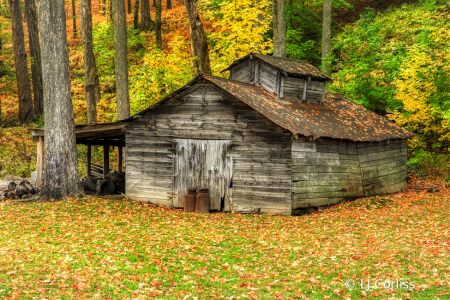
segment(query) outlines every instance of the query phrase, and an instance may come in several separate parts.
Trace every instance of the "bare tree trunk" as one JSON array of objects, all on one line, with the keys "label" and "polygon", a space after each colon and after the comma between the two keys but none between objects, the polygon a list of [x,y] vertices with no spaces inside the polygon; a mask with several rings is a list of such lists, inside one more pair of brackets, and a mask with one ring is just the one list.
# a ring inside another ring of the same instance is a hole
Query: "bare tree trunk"
[{"label": "bare tree trunk", "polygon": [[77,35],[76,18],[76,13],[75,0],[72,0],[72,11],[73,27],[73,36],[76,37]]},{"label": "bare tree trunk", "polygon": [[150,5],[149,0],[142,0],[141,3],[141,23],[140,25],[142,30],[147,30],[151,28],[152,22],[150,12]]},{"label": "bare tree trunk", "polygon": [[[260,10],[260,13],[258,13],[257,18],[253,26],[253,28],[257,28],[261,26],[261,24],[260,22],[264,20],[264,10]],[[262,51],[260,42],[255,41],[253,48],[253,52],[254,51],[257,53],[261,53],[261,51]],[[259,4],[260,0],[256,0],[256,3],[254,4]],[[264,36],[265,35],[261,34],[263,40],[264,37]]]},{"label": "bare tree trunk", "polygon": [[110,0],[109,3],[109,13],[110,21],[113,22],[114,22],[113,13],[113,0]]},{"label": "bare tree trunk", "polygon": [[[200,66],[198,56],[196,52],[196,50],[194,46],[194,43],[191,39],[191,50],[192,62],[192,66],[193,76],[196,76],[200,74]],[[190,29],[190,36],[192,36],[192,29]]]},{"label": "bare tree trunk", "polygon": [[157,0],[156,3],[156,40],[157,48],[162,50],[162,35],[161,28],[162,24],[161,19],[161,11],[162,9],[161,4],[162,6],[161,0]]},{"label": "bare tree trunk", "polygon": [[135,0],[134,9],[134,28],[135,30],[139,28],[138,19],[139,21],[139,0]]},{"label": "bare tree trunk", "polygon": [[117,116],[118,120],[122,120],[128,118],[130,115],[129,92],[128,87],[128,72],[127,49],[126,11],[125,13],[124,0],[113,0],[114,22],[114,34],[115,56],[115,75],[116,89],[117,111]]},{"label": "bare tree trunk", "polygon": [[87,107],[87,111],[88,123],[95,123],[97,120],[97,111],[96,106],[101,99],[100,87],[95,58],[93,50],[92,23],[92,17],[91,0],[80,0],[79,10],[80,16],[80,20],[81,36],[83,45],[84,53],[85,81],[85,87]]},{"label": "bare tree trunk", "polygon": [[279,57],[286,57],[286,35],[285,12],[285,0],[273,0],[273,23],[274,45],[274,56]]},{"label": "bare tree trunk", "polygon": [[27,65],[27,55],[25,50],[24,37],[22,18],[22,14],[19,0],[9,0],[11,14],[12,28],[13,47],[15,67],[17,79],[17,84],[19,100],[19,123],[28,123],[32,121],[33,117],[33,105]]},{"label": "bare tree trunk", "polygon": [[30,55],[33,59],[31,65],[32,77],[32,81],[34,97],[34,115],[39,116],[43,114],[43,94],[42,71],[41,52],[39,38],[39,33],[37,16],[36,5],[35,0],[25,0],[25,6],[28,29],[29,39]]},{"label": "bare tree trunk", "polygon": [[132,12],[132,7],[131,0],[128,0],[127,2],[128,14],[131,14]]},{"label": "bare tree trunk", "polygon": [[172,1],[171,0],[167,0],[166,6],[166,10],[172,9]]},{"label": "bare tree trunk", "polygon": [[107,11],[106,4],[106,0],[99,0],[102,1],[102,15],[105,16],[106,16],[106,9]]},{"label": "bare tree trunk", "polygon": [[330,75],[331,74],[330,69],[330,65],[326,62],[325,61],[328,55],[331,54],[331,35],[332,13],[332,1],[330,0],[324,0],[323,14],[323,18],[322,53],[322,62],[324,69],[324,71]]},{"label": "bare tree trunk", "polygon": [[190,31],[191,39],[195,52],[192,53],[193,57],[198,56],[199,62],[200,71],[205,74],[211,74],[211,70],[210,63],[208,45],[206,35],[204,31],[203,25],[197,10],[195,0],[183,0],[188,14],[190,25]]},{"label": "bare tree trunk", "polygon": [[56,200],[65,199],[70,196],[79,197],[83,194],[78,173],[78,165],[73,108],[71,99],[70,78],[66,23],[64,0],[40,0],[38,4],[39,8],[40,33],[42,50],[42,65],[44,89],[45,143],[45,162],[44,185],[41,196],[45,200],[52,199]]},{"label": "bare tree trunk", "polygon": [[[1,98],[0,101],[0,127],[2,124],[2,107]],[[3,49],[3,42],[1,34],[0,36],[0,50],[1,52]],[[1,26],[0,25],[0,30],[2,30]],[[0,52],[0,56],[2,53]],[[3,0],[0,0],[1,1]]]}]

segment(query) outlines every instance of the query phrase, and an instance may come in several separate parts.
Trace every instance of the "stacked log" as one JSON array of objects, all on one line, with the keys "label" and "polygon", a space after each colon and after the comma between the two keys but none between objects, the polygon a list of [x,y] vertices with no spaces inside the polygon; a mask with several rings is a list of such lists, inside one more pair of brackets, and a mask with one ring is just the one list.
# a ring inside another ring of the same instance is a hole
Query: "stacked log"
[{"label": "stacked log", "polygon": [[125,193],[125,175],[116,171],[113,171],[106,175],[104,179],[98,179],[93,176],[86,177],[82,182],[82,186],[86,194],[91,195],[96,194],[94,195],[102,196],[118,194],[122,194]]},{"label": "stacked log", "polygon": [[13,181],[9,182],[9,183],[5,190],[1,191],[0,192],[0,200],[2,201],[12,199],[22,199],[29,198],[38,193],[39,189],[33,186],[29,181],[25,180],[24,180],[17,184],[17,183]]},{"label": "stacked log", "polygon": [[104,178],[103,177],[103,166],[96,164],[92,163],[91,166],[91,176],[95,178],[96,180]]}]

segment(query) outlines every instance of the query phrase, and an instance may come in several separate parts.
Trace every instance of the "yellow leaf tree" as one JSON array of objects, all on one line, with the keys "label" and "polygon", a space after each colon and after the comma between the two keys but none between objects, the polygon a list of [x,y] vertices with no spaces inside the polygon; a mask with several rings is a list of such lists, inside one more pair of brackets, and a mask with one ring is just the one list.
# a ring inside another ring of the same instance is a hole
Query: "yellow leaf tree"
[{"label": "yellow leaf tree", "polygon": [[213,31],[208,35],[211,49],[210,55],[212,71],[214,75],[220,75],[220,71],[226,68],[236,59],[246,55],[251,52],[258,52],[264,54],[272,52],[273,47],[273,43],[271,39],[264,36],[270,30],[271,17],[267,15],[271,12],[271,1],[267,0],[259,0],[223,1],[216,9],[211,9],[213,0],[203,0],[201,3],[205,17],[212,22]]}]

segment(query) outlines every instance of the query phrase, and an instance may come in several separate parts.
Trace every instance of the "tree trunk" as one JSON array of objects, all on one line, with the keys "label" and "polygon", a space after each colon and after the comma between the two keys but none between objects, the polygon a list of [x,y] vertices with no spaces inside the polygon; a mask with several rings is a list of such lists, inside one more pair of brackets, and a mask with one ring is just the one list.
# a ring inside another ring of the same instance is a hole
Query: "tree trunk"
[{"label": "tree trunk", "polygon": [[139,0],[135,0],[134,7],[134,28],[135,30],[139,28],[138,19],[139,21]]},{"label": "tree trunk", "polygon": [[106,16],[106,9],[107,11],[106,4],[106,0],[101,0],[102,2],[102,15],[105,16]]},{"label": "tree trunk", "polygon": [[28,29],[29,39],[30,55],[33,59],[31,65],[32,77],[32,81],[34,97],[34,115],[39,116],[43,114],[43,94],[42,71],[41,52],[39,38],[39,33],[37,16],[36,5],[35,0],[25,0],[25,6]]},{"label": "tree trunk", "polygon": [[328,55],[331,54],[331,35],[332,13],[332,1],[330,0],[324,0],[323,15],[323,22],[322,45],[322,62],[323,68],[326,73],[330,75],[331,74],[330,69],[330,65],[325,61]]},{"label": "tree trunk", "polygon": [[[2,117],[2,106],[1,97],[0,100],[0,126],[4,125],[3,124],[2,119],[1,115]],[[0,55],[2,54],[3,46],[2,36],[0,36]],[[3,64],[1,63],[0,63],[1,66]],[[0,25],[0,29],[1,31],[1,27]]]},{"label": "tree trunk", "polygon": [[[194,43],[191,39],[191,49],[192,63],[192,67],[193,75],[194,77],[200,74],[200,67],[199,60],[197,55],[196,50],[194,46]],[[192,36],[192,29],[190,29],[190,36]]]},{"label": "tree trunk", "polygon": [[[195,54],[193,50],[192,57],[198,56],[200,71],[205,74],[211,74],[211,70],[210,63],[208,45],[206,35],[204,31],[203,25],[197,10],[195,0],[183,0],[188,14],[190,25],[190,31],[191,39],[195,52]],[[196,72],[194,69],[194,73]]]},{"label": "tree trunk", "polygon": [[131,0],[128,0],[127,2],[128,14],[131,14],[132,12],[132,5]]},{"label": "tree trunk", "polygon": [[113,0],[114,22],[114,35],[115,57],[115,75],[116,89],[117,111],[117,116],[118,120],[122,120],[128,118],[130,115],[129,92],[128,87],[128,73],[127,50],[127,41],[126,18],[125,6],[123,0]]},{"label": "tree trunk", "polygon": [[27,55],[25,50],[24,37],[22,18],[22,14],[19,0],[9,0],[11,14],[13,46],[15,70],[16,70],[17,84],[19,100],[19,123],[28,123],[32,121],[33,117],[33,105],[27,65]]},{"label": "tree trunk", "polygon": [[75,0],[72,0],[72,11],[73,27],[73,36],[76,37],[77,35],[76,18],[76,13]]},{"label": "tree trunk", "polygon": [[273,24],[274,46],[274,56],[286,58],[286,35],[285,12],[285,0],[273,0]]},{"label": "tree trunk", "polygon": [[162,6],[161,0],[157,0],[156,3],[156,44],[158,49],[162,50],[162,35],[161,28],[162,24],[161,19],[161,8],[162,10],[161,4]]},{"label": "tree trunk", "polygon": [[172,1],[171,0],[167,0],[166,6],[166,10],[171,9],[172,9]]},{"label": "tree trunk", "polygon": [[[253,28],[257,28],[261,26],[261,24],[260,22],[264,20],[264,15],[265,11],[263,9],[259,11],[261,12],[259,14],[258,12],[257,19],[253,26]],[[261,48],[261,43],[264,39],[264,35],[262,33],[261,35],[261,42],[258,41],[255,41],[254,45],[253,46],[253,51],[257,53],[261,53],[262,49]],[[254,1],[256,2],[255,5],[258,5],[261,1],[259,0]]]},{"label": "tree trunk", "polygon": [[113,22],[114,22],[113,13],[113,0],[110,0],[109,3],[109,13],[110,21]]},{"label": "tree trunk", "polygon": [[150,12],[150,5],[149,0],[142,0],[141,5],[141,29],[143,30],[147,30],[151,28],[152,22]]},{"label": "tree trunk", "polygon": [[43,76],[45,131],[44,137],[45,143],[45,160],[44,185],[41,196],[45,200],[52,199],[56,200],[65,199],[70,196],[79,197],[83,194],[78,173],[78,162],[76,145],[74,115],[71,97],[71,92],[65,11],[64,0],[39,0],[38,7],[42,53],[42,68]]},{"label": "tree trunk", "polygon": [[91,0],[80,0],[79,10],[80,16],[80,20],[81,36],[83,45],[84,53],[85,81],[85,86],[87,110],[88,123],[95,123],[97,120],[97,113],[96,106],[101,99],[100,87],[95,58],[93,50],[92,23],[92,17]]}]

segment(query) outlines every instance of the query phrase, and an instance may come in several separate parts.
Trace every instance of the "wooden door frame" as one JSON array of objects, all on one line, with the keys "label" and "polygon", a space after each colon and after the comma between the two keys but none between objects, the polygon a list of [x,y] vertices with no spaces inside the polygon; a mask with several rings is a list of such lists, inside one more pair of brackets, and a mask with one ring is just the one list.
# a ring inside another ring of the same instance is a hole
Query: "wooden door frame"
[{"label": "wooden door frame", "polygon": [[[230,170],[230,182],[226,188],[226,192],[224,196],[224,205],[220,204],[220,211],[232,211],[232,205],[233,189],[228,186],[232,183],[233,177],[233,162],[232,149],[231,145],[233,144],[233,140],[226,140],[200,139],[196,139],[188,138],[184,139],[180,138],[173,138],[173,147],[174,151],[173,160],[173,170],[172,199],[172,206],[180,208],[178,200],[179,194],[178,187],[180,178],[179,176],[178,161],[179,157],[178,152],[179,144],[178,140],[195,141],[202,141],[206,143],[213,141],[219,141],[227,143],[226,158],[224,159],[231,160],[229,163],[231,165]],[[205,150],[208,151],[208,148]]]}]

